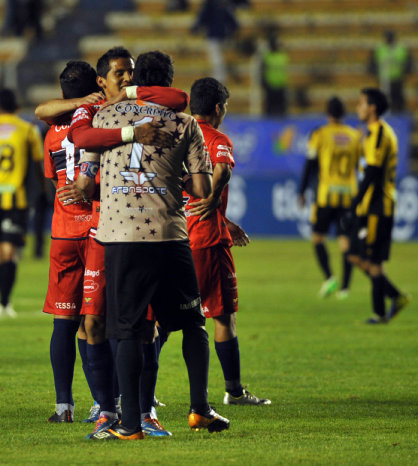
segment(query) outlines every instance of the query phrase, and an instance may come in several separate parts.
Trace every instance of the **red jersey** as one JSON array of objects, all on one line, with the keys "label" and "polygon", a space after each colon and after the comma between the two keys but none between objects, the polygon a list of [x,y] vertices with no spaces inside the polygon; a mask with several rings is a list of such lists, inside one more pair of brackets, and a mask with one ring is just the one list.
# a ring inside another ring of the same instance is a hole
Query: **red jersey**
[{"label": "red jersey", "polygon": [[[187,225],[191,249],[197,249],[206,248],[221,244],[232,246],[233,243],[228,229],[225,223],[225,218],[228,199],[228,186],[225,186],[221,195],[221,203],[214,213],[209,217],[200,222],[200,216],[189,215],[188,210],[191,208],[190,203],[200,200],[183,192],[186,212]],[[218,163],[228,163],[232,169],[235,164],[233,157],[233,146],[229,137],[217,130],[204,120],[197,120],[204,136],[205,141],[213,167]]]},{"label": "red jersey", "polygon": [[[71,181],[75,181],[79,172],[79,168],[80,150],[75,148],[74,144],[69,142],[67,135],[69,130],[69,125],[53,125],[49,130],[46,136],[44,144],[44,153],[45,177],[57,180],[57,188],[64,187],[67,183],[67,179]],[[78,239],[87,238],[90,227],[91,217],[91,204],[83,201],[74,204],[64,205],[55,195],[53,218],[52,216],[51,235],[53,239]]]}]

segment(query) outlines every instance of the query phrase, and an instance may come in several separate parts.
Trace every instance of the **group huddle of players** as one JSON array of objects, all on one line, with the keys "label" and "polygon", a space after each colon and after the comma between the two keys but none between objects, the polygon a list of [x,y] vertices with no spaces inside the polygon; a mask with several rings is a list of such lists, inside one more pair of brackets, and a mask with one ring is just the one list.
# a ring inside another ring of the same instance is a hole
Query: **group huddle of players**
[{"label": "group huddle of players", "polygon": [[[87,438],[139,439],[145,435],[158,436],[172,435],[157,420],[154,394],[157,377],[159,353],[171,330],[184,330],[183,353],[189,372],[192,404],[188,422],[192,429],[225,430],[230,422],[206,405],[207,375],[194,375],[193,365],[202,366],[201,373],[209,363],[192,359],[192,353],[205,352],[207,335],[196,337],[208,316],[215,321],[215,348],[221,363],[225,380],[224,404],[268,405],[270,400],[257,398],[241,385],[239,348],[235,325],[238,299],[235,269],[230,249],[234,245],[245,246],[249,241],[244,231],[226,217],[228,183],[234,163],[231,140],[217,129],[225,115],[229,94],[224,85],[212,78],[199,79],[192,85],[190,106],[193,117],[184,113],[189,103],[189,94],[171,87],[170,64],[165,85],[133,86],[134,62],[127,49],[117,47],[110,50],[97,61],[97,74],[86,62],[70,61],[59,77],[64,98],[43,103],[35,110],[38,117],[52,124],[44,143],[45,175],[57,187],[52,221],[49,284],[43,312],[54,314],[54,327],[50,348],[56,393],[56,410],[48,422],[74,422],[74,406],[72,388],[76,333],[84,371],[95,403],[87,422],[96,422],[95,429]],[[171,255],[172,242],[179,244],[185,240],[190,244],[194,266],[190,276],[185,268],[166,271],[163,289],[158,286],[163,271],[157,271],[158,254]],[[114,295],[109,289],[119,289],[122,278],[130,291],[145,280],[136,262],[148,263],[147,277],[156,272],[155,280],[149,280],[133,305],[133,292]],[[184,318],[177,311],[175,324],[169,314],[172,298],[181,292],[192,297],[195,269],[198,282],[197,298],[183,305]],[[168,150],[173,157],[185,157],[181,174],[184,193],[178,193],[178,179],[172,176],[173,162],[164,167],[164,158]],[[186,355],[187,322],[194,311],[196,315],[195,343]],[[159,52],[151,52],[145,57],[143,67],[161,66],[167,56]],[[140,387],[136,387],[135,377],[124,374],[126,366],[141,367]],[[141,355],[129,346],[131,339],[135,339],[140,332]],[[177,201],[180,194],[182,209],[173,213],[169,206]],[[213,180],[211,189],[198,189],[208,176]],[[134,395],[140,391],[140,406],[135,406]],[[136,310],[142,306],[147,308],[146,316]],[[189,290],[184,291],[184,282],[190,282]],[[125,315],[112,311],[119,306]],[[186,216],[187,231],[182,228]],[[144,246],[139,254],[138,243]],[[122,413],[123,427],[118,420]],[[128,251],[131,242],[136,247]],[[120,324],[125,319],[130,325]]]}]

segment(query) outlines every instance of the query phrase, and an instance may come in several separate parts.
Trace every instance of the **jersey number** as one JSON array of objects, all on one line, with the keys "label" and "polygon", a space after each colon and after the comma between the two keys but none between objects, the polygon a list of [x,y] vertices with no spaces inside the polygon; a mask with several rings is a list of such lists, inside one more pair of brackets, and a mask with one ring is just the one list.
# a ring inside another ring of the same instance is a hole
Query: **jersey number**
[{"label": "jersey number", "polygon": [[6,172],[10,172],[13,171],[15,165],[14,158],[14,149],[11,145],[5,144],[0,146],[0,171]]},{"label": "jersey number", "polygon": [[[131,155],[130,165],[130,169],[132,169],[140,171],[141,169],[141,162],[143,150],[143,145],[142,143],[134,142],[133,145]],[[139,126],[153,121],[153,117],[146,117],[141,120],[136,122],[134,126]]]},{"label": "jersey number", "polygon": [[333,152],[329,171],[330,175],[338,175],[340,178],[345,179],[349,178],[351,174],[353,169],[352,164],[352,157],[349,151],[336,151]]}]

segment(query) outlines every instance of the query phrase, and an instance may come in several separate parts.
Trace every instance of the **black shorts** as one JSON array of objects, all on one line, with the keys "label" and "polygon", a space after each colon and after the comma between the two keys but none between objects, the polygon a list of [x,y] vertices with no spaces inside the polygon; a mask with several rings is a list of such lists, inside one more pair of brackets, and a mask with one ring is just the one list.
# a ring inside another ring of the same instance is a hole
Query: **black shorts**
[{"label": "black shorts", "polygon": [[335,222],[337,236],[346,235],[341,228],[340,221],[341,217],[349,210],[347,208],[337,207],[320,207],[316,205],[318,204],[313,204],[311,214],[312,231],[319,234],[328,234],[331,224]]},{"label": "black shorts", "polygon": [[7,242],[12,244],[17,247],[23,247],[25,243],[25,237],[28,225],[28,209],[11,209],[9,210],[0,210],[0,242]]},{"label": "black shorts", "polygon": [[150,303],[161,327],[168,331],[175,331],[191,325],[205,326],[205,319],[202,311],[196,273],[188,240],[181,242],[105,244],[105,263],[107,310],[106,333],[108,338],[124,339],[137,338],[142,335],[148,306]]},{"label": "black shorts", "polygon": [[392,236],[392,232],[394,220],[393,217],[388,217],[371,214],[366,217],[358,217],[356,226],[353,230],[350,239],[350,247],[349,254],[359,256],[363,259],[375,264],[381,264],[389,259]]}]

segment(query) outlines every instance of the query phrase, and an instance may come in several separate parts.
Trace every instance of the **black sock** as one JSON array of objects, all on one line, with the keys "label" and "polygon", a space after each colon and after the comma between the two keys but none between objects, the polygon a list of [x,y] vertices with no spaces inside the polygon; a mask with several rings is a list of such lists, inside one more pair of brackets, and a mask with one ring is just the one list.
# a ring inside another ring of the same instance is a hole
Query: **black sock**
[{"label": "black sock", "polygon": [[95,398],[100,406],[100,410],[114,413],[116,412],[113,388],[112,376],[114,368],[113,367],[113,356],[109,342],[106,340],[105,342],[92,345],[87,343],[86,351],[87,353],[88,367],[88,371],[90,375],[92,384],[94,388]]},{"label": "black sock", "polygon": [[107,340],[109,341],[111,347],[113,358],[114,364],[114,368],[112,376],[114,398],[118,398],[120,396],[120,392],[118,380],[117,375],[116,359],[117,349],[117,345],[118,343],[116,339],[111,339]]},{"label": "black sock", "polygon": [[72,394],[72,384],[76,354],[76,348],[75,337],[80,323],[76,321],[65,319],[54,319],[54,328],[51,339],[50,346],[50,355],[54,378],[56,394],[56,403],[67,403],[74,405]]},{"label": "black sock", "polygon": [[215,349],[222,367],[225,383],[226,391],[230,393],[233,396],[237,397],[242,395],[242,388],[240,374],[240,356],[238,338],[236,337],[226,342],[215,342]]},{"label": "black sock", "polygon": [[158,359],[158,354],[157,347],[159,347],[159,343],[157,338],[154,343],[142,345],[144,358],[144,363],[141,375],[141,413],[150,413],[154,402],[155,387],[156,385],[159,366]]},{"label": "black sock", "polygon": [[400,296],[400,292],[399,289],[396,288],[385,275],[383,275],[385,283],[384,287],[385,293],[385,295],[393,299],[394,298],[396,298]]},{"label": "black sock", "polygon": [[329,279],[332,275],[329,264],[329,255],[324,243],[318,243],[314,245],[315,249],[315,253],[321,269],[325,275],[326,279]]},{"label": "black sock", "polygon": [[374,313],[381,317],[385,317],[385,277],[382,275],[371,278],[372,284],[372,297],[373,309]]},{"label": "black sock", "polygon": [[118,341],[117,350],[116,361],[119,385],[121,393],[122,415],[122,425],[128,429],[136,432],[141,430],[140,388],[140,379],[143,362],[142,345],[139,339],[127,339]]},{"label": "black sock", "polygon": [[205,329],[195,326],[183,329],[183,341],[182,345],[183,355],[187,367],[189,379],[191,408],[200,413],[204,413],[208,411],[209,407],[207,399],[208,376],[209,366],[209,350],[208,335]]},{"label": "black sock", "polygon": [[11,260],[7,262],[3,262],[0,266],[0,282],[1,304],[5,306],[9,304],[9,300],[12,289],[16,279],[16,274],[17,264]]},{"label": "black sock", "polygon": [[348,254],[347,252],[342,254],[343,270],[343,277],[341,289],[348,289],[349,287],[352,271],[352,264],[348,261],[347,256],[348,258]]},{"label": "black sock", "polygon": [[90,374],[89,372],[87,356],[87,341],[83,339],[78,338],[78,346],[79,352],[82,362],[82,368],[92,396],[95,401],[97,401],[96,396],[94,392],[94,388],[92,383]]}]

